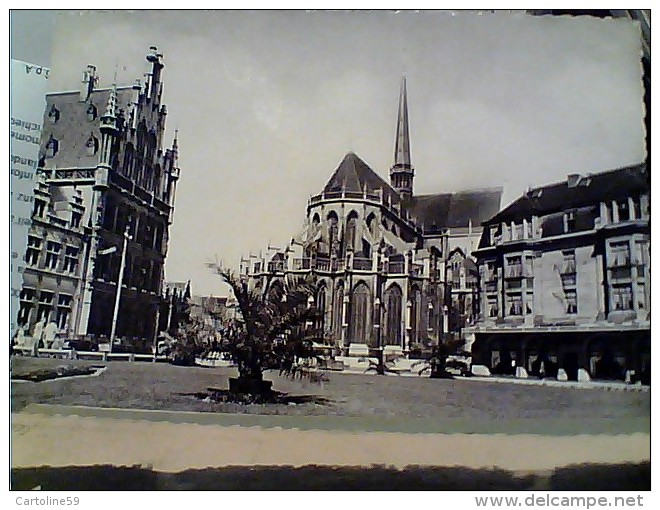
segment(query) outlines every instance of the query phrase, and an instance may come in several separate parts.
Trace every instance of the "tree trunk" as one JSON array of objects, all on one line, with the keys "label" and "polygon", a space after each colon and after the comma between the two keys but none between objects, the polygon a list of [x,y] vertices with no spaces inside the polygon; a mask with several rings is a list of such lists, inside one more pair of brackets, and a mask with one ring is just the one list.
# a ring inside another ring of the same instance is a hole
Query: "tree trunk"
[{"label": "tree trunk", "polygon": [[267,395],[272,393],[272,382],[249,377],[240,376],[237,378],[229,378],[229,392],[236,394]]}]

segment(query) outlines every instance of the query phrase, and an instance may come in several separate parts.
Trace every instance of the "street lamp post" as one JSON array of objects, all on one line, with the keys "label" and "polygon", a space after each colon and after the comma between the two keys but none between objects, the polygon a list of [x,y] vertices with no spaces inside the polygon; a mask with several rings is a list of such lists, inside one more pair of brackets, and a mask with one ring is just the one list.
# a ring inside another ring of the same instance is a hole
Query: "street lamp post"
[{"label": "street lamp post", "polygon": [[128,241],[132,239],[129,233],[129,225],[127,225],[123,235],[123,241],[121,255],[121,259],[116,294],[110,337],[110,351],[111,353],[114,343],[119,309],[120,303],[126,255],[127,245]]}]

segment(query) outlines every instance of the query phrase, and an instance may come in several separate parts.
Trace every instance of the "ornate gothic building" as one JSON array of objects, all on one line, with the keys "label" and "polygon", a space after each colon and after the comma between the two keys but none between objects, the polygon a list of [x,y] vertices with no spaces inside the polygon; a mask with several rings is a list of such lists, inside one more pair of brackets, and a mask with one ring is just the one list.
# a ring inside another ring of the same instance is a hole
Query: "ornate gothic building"
[{"label": "ornate gothic building", "polygon": [[116,334],[123,337],[153,340],[161,297],[164,265],[174,208],[175,189],[179,177],[177,141],[175,137],[171,148],[163,149],[167,110],[162,101],[162,55],[152,46],[148,55],[144,82],[137,80],[134,85],[97,88],[96,67],[89,65],[84,72],[80,90],[47,94],[38,172],[40,177],[39,189],[35,196],[34,223],[27,255],[28,267],[25,272],[20,321],[29,328],[39,319],[56,321],[61,331],[69,335],[110,336],[123,248],[124,233],[131,235],[127,243]]},{"label": "ornate gothic building", "polygon": [[287,275],[314,274],[319,282],[314,302],[323,312],[323,318],[317,326],[319,339],[350,355],[366,355],[370,347],[383,346],[389,351],[405,352],[437,343],[453,331],[457,333],[471,314],[460,314],[455,322],[450,321],[454,304],[465,303],[465,293],[469,294],[468,309],[476,305],[476,282],[470,287],[475,271],[466,271],[464,262],[456,263],[456,256],[467,257],[481,236],[481,223],[495,214],[500,208],[501,188],[475,190],[427,195],[414,195],[414,170],[411,159],[406,84],[404,78],[400,95],[393,165],[387,182],[356,154],[347,153],[320,193],[309,200],[304,230],[284,249],[270,247],[261,257],[250,257],[241,261],[241,273],[253,287],[267,292],[270,286],[285,284]]}]

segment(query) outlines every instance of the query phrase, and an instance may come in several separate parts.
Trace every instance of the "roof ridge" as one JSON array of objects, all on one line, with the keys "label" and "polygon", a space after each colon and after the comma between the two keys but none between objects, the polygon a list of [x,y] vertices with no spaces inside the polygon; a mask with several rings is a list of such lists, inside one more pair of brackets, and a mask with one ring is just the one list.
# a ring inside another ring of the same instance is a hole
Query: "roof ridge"
[{"label": "roof ridge", "polygon": [[[47,91],[46,96],[54,95],[75,94],[79,94],[81,90],[77,89],[75,90],[68,90],[48,92]],[[92,93],[102,91],[108,91],[112,89],[112,85],[107,87],[101,87],[93,89]],[[131,89],[134,87],[131,85],[119,85],[115,88],[118,90],[124,90]]]},{"label": "roof ridge", "polygon": [[567,174],[567,177],[561,180],[530,188],[529,191],[544,189],[554,186],[567,184],[568,180],[568,175],[576,174],[585,177],[597,177],[616,172],[635,169],[639,167],[647,166],[647,162],[645,161],[626,165],[602,171],[590,172],[581,172],[577,171]]},{"label": "roof ridge", "polygon": [[448,191],[436,193],[422,194],[417,194],[412,197],[415,198],[432,197],[442,195],[452,195],[468,193],[487,192],[503,192],[504,188],[501,186],[496,186],[492,187],[470,188],[461,190],[453,191]]}]

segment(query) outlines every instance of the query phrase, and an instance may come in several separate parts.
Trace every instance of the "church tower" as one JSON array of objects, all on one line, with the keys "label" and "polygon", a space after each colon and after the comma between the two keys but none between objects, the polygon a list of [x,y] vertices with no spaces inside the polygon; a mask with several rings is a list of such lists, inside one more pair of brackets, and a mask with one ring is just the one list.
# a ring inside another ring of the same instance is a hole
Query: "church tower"
[{"label": "church tower", "polygon": [[394,164],[390,170],[390,176],[391,186],[400,194],[402,198],[410,198],[413,193],[413,186],[414,170],[411,163],[408,113],[407,100],[406,81],[405,76],[402,81],[400,95],[398,115],[394,159]]}]

